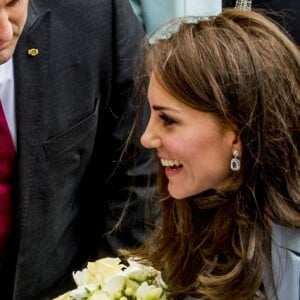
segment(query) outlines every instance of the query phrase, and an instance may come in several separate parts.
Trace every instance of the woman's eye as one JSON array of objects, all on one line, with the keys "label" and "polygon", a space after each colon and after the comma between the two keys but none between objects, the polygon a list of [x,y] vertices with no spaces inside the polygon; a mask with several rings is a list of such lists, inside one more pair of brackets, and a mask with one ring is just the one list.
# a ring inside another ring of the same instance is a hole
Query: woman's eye
[{"label": "woman's eye", "polygon": [[165,125],[172,125],[176,123],[176,121],[168,116],[164,114],[160,114],[159,116],[163,121]]}]

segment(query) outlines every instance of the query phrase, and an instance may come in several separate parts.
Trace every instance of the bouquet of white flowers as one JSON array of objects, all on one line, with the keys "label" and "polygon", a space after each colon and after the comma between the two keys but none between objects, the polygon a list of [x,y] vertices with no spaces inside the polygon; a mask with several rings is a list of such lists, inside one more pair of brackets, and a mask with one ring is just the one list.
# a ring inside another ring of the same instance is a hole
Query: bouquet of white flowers
[{"label": "bouquet of white flowers", "polygon": [[168,300],[168,295],[165,288],[167,288],[161,277],[161,273],[152,267],[143,265],[133,260],[128,260],[128,266],[122,264],[120,258],[104,258],[93,262],[89,262],[86,268],[80,271],[73,272],[73,277],[77,287],[76,289],[69,291],[53,300]]}]

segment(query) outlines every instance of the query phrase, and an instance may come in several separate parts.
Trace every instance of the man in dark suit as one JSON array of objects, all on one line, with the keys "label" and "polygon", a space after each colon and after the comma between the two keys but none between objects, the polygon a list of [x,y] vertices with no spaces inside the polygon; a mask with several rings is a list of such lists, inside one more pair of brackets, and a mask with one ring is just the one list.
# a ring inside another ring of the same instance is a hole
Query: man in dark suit
[{"label": "man in dark suit", "polygon": [[[270,17],[280,24],[292,37],[296,42],[296,43],[300,44],[300,1],[298,0],[252,0],[252,7],[255,9],[263,9],[270,13]],[[223,7],[234,7],[237,0],[223,0]]]},{"label": "man in dark suit", "polygon": [[[1,299],[25,300],[38,299],[49,299],[70,288],[72,271],[83,267],[87,261],[106,255],[114,255],[117,248],[138,245],[143,239],[143,200],[144,186],[149,170],[147,157],[138,152],[140,159],[135,167],[131,161],[136,160],[131,151],[139,150],[131,145],[123,152],[135,114],[131,96],[133,71],[143,31],[126,0],[0,0],[0,68],[11,80],[0,77],[0,83],[10,90],[11,102],[2,106],[13,104],[14,117],[7,121],[11,130],[15,127],[14,139],[16,154],[14,176],[6,178],[13,192],[13,201],[7,200],[8,209],[0,214],[0,221],[12,216],[12,222],[5,222],[4,254],[0,258]],[[117,234],[106,235],[119,218],[126,203],[126,214]],[[13,89],[7,82],[14,82]],[[131,185],[134,176],[135,186]]]}]

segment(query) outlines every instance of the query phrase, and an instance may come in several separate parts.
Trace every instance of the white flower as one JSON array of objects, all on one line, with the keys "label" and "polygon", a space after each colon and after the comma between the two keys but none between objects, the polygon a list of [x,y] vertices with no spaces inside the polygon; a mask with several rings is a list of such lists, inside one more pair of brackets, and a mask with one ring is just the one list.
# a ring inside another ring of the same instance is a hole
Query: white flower
[{"label": "white flower", "polygon": [[163,295],[163,291],[161,287],[157,287],[152,285],[148,285],[148,283],[147,282],[143,282],[136,292],[136,296],[138,300],[155,300],[162,299]]},{"label": "white flower", "polygon": [[114,297],[115,294],[123,290],[125,286],[126,282],[126,277],[121,275],[117,275],[110,278],[103,287],[103,291],[107,292],[111,297]]},{"label": "white flower", "polygon": [[87,269],[86,268],[81,271],[77,271],[72,273],[75,282],[77,286],[84,285],[88,283],[89,279],[89,273]]},{"label": "white flower", "polygon": [[71,291],[70,294],[71,298],[76,300],[80,300],[89,296],[91,291],[94,291],[96,289],[94,285],[81,285],[83,286],[78,286],[78,288]]},{"label": "white flower", "polygon": [[143,265],[134,260],[128,260],[128,266],[122,264],[120,258],[108,258],[110,257],[87,263],[87,267],[80,271],[73,272],[73,277],[76,284],[77,288],[62,295],[53,300],[167,300],[168,296],[166,292],[166,286],[161,277],[160,272],[150,266]]},{"label": "white flower", "polygon": [[92,300],[108,300],[112,299],[103,291],[99,290],[96,291],[87,299]]}]

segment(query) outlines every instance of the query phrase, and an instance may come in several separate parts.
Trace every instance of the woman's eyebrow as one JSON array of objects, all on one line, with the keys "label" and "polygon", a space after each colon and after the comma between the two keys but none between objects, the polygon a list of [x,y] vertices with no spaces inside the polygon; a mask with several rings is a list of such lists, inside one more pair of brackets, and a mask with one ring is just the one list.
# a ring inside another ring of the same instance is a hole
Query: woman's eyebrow
[{"label": "woman's eyebrow", "polygon": [[156,111],[168,111],[179,112],[179,110],[175,108],[162,106],[158,105],[152,105],[152,109]]}]

